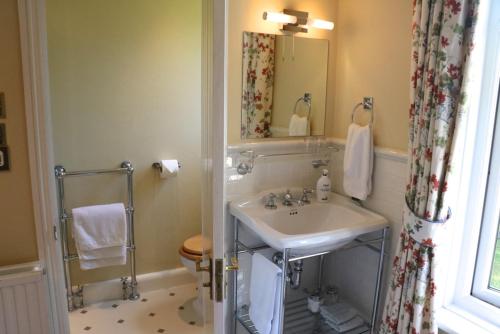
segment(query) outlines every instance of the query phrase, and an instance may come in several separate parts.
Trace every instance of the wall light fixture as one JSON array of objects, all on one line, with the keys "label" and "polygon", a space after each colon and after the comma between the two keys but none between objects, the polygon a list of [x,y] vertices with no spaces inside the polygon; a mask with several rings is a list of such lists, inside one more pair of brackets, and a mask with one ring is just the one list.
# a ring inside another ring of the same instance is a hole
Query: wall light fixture
[{"label": "wall light fixture", "polygon": [[333,30],[334,28],[334,22],[318,19],[308,19],[308,26],[311,26],[315,28],[329,30]]},{"label": "wall light fixture", "polygon": [[312,27],[320,29],[333,30],[334,26],[334,22],[313,18],[309,18],[309,13],[307,12],[292,10],[288,9],[284,9],[282,13],[278,12],[271,12],[267,11],[263,13],[263,19],[272,22],[283,24],[282,30],[287,31],[293,33],[301,32],[305,33],[308,32],[308,28]]},{"label": "wall light fixture", "polygon": [[297,22],[297,17],[278,12],[264,12],[263,15],[263,19],[272,22],[286,24],[296,24]]}]

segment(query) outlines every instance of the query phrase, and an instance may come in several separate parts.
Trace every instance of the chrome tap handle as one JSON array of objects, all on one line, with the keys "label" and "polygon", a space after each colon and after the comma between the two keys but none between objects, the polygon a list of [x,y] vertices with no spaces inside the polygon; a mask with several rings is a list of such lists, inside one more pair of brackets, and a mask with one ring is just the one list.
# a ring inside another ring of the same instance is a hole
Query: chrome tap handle
[{"label": "chrome tap handle", "polygon": [[287,190],[285,194],[283,196],[283,202],[282,204],[286,206],[292,206],[293,204],[293,197],[290,191],[291,190]]},{"label": "chrome tap handle", "polygon": [[267,197],[265,205],[266,210],[267,209],[277,209],[276,200],[277,196],[273,193],[270,193]]},{"label": "chrome tap handle", "polygon": [[313,189],[303,188],[303,192],[302,196],[300,200],[304,203],[306,204],[310,204],[311,202],[308,196],[310,194],[314,193],[314,191]]}]

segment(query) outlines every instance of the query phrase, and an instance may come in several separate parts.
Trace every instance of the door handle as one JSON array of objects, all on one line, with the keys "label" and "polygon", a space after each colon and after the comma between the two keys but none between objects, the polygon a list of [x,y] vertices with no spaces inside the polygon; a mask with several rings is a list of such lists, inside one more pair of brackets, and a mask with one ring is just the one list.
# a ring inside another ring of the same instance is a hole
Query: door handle
[{"label": "door handle", "polygon": [[224,297],[224,292],[226,288],[226,284],[224,281],[224,271],[235,271],[239,270],[239,265],[237,257],[231,257],[230,264],[224,266],[225,259],[215,259],[215,297],[217,302],[222,302]]},{"label": "door handle", "polygon": [[239,263],[237,258],[235,257],[231,257],[231,263],[230,265],[226,265],[225,268],[226,271],[234,271],[239,270]]}]

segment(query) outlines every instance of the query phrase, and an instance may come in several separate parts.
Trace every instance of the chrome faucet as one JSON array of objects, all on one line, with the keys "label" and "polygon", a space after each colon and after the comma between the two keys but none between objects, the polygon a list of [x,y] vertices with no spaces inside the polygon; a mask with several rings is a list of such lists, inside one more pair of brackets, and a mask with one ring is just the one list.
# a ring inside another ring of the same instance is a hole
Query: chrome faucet
[{"label": "chrome faucet", "polygon": [[267,197],[265,204],[265,208],[268,209],[277,209],[276,200],[277,196],[274,193],[270,193]]},{"label": "chrome faucet", "polygon": [[[300,207],[312,203],[308,196],[314,192],[312,189],[307,188],[303,188],[303,192],[301,197],[296,199],[293,196],[290,190],[288,188],[286,191],[281,197],[282,199],[282,204],[289,207],[294,205],[295,202]],[[269,193],[268,195],[264,197],[264,207],[267,209],[277,209],[277,205],[276,201],[278,196],[273,193]]]},{"label": "chrome faucet", "polygon": [[294,200],[292,195],[290,191],[291,190],[287,190],[285,194],[283,196],[283,200],[282,204],[286,206],[292,206],[293,204],[293,200]]},{"label": "chrome faucet", "polygon": [[305,204],[310,204],[311,202],[308,195],[313,193],[314,191],[314,190],[306,188],[303,188],[303,193],[301,198],[300,201]]}]

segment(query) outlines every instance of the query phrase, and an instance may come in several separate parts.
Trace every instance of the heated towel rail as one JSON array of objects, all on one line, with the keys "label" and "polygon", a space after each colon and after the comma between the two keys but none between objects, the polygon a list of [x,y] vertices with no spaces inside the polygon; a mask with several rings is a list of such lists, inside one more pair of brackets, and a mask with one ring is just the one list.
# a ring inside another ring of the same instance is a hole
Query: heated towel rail
[{"label": "heated towel rail", "polygon": [[[67,171],[63,166],[59,165],[54,168],[55,173],[58,197],[59,225],[59,229],[61,237],[61,243],[64,266],[65,283],[67,295],[68,309],[70,311],[83,306],[82,298],[83,288],[79,287],[77,291],[73,292],[69,263],[78,260],[78,254],[69,254],[68,237],[68,222],[72,221],[72,217],[67,211],[65,205],[65,187],[64,182],[65,178],[70,177],[90,176],[106,174],[123,174],[127,176],[127,192],[128,194],[126,210],[128,235],[127,248],[129,254],[130,276],[130,281],[126,278],[122,278],[122,287],[124,290],[124,296],[131,300],[137,300],[139,297],[137,286],[135,256],[134,225],[133,184],[133,173],[134,169],[130,161],[124,161],[119,168],[81,171]],[[78,297],[79,302],[75,302]]]}]

